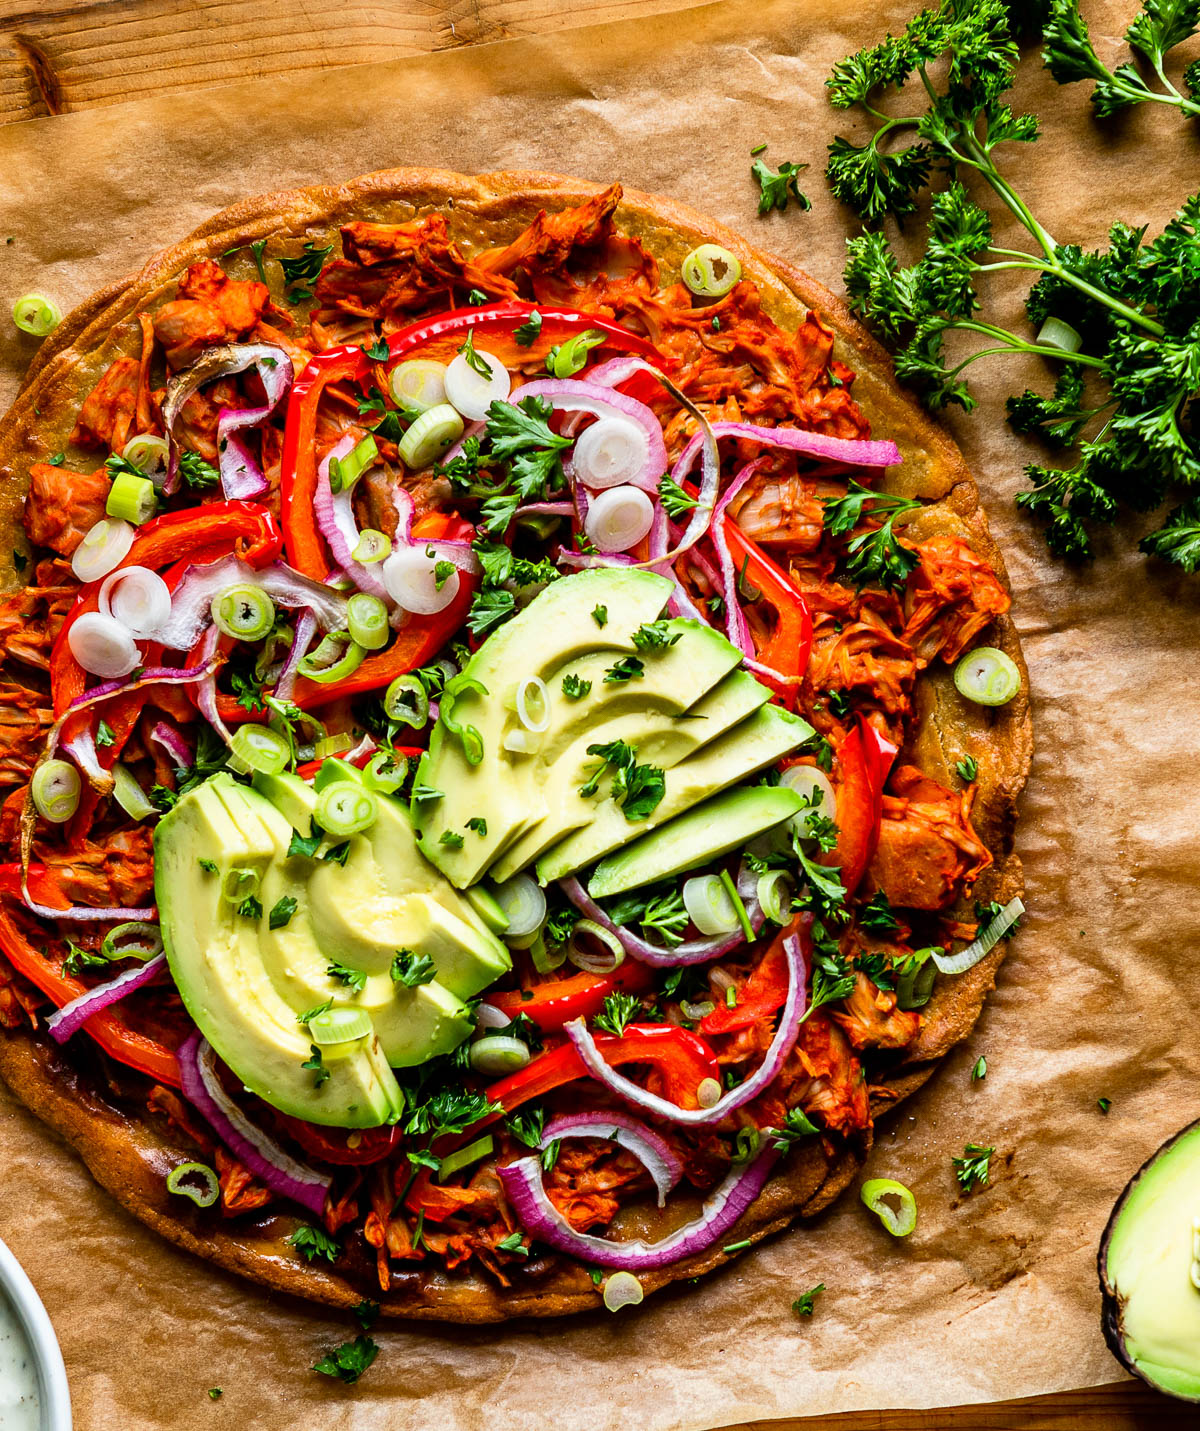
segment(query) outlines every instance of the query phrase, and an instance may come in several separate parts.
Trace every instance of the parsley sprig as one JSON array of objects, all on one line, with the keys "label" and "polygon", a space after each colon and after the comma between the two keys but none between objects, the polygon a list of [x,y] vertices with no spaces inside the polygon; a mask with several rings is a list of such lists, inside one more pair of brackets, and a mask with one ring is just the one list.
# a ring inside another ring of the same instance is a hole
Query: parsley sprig
[{"label": "parsley sprig", "polygon": [[[930,408],[975,405],[963,373],[977,359],[994,354],[1039,355],[1060,365],[1051,394],[1027,390],[1008,402],[1011,425],[1072,452],[1064,466],[1028,465],[1031,487],[1017,496],[1018,505],[1043,525],[1049,550],[1062,557],[1088,557],[1095,526],[1116,523],[1124,507],[1140,513],[1170,506],[1161,525],[1142,539],[1140,549],[1195,573],[1200,565],[1200,444],[1187,415],[1200,371],[1200,298],[1194,276],[1200,266],[1200,194],[1190,197],[1157,238],[1147,241],[1144,229],[1114,223],[1107,248],[1094,253],[1054,238],[1001,168],[1000,151],[1038,138],[1038,117],[1014,112],[1006,99],[1019,59],[1006,0],[946,1],[917,15],[902,32],[839,62],[827,82],[831,103],[838,109],[861,108],[871,119],[873,131],[862,145],[840,137],[830,146],[827,177],[835,195],[858,211],[869,230],[850,241],[845,280],[853,306],[895,352],[897,375],[919,389]],[[1100,114],[1152,99],[1192,115],[1199,111],[1200,60],[1188,67],[1185,97],[1162,73],[1163,58],[1200,25],[1196,0],[1147,0],[1125,37],[1159,77],[1161,91],[1128,63],[1111,72],[1096,56],[1075,0],[1050,0],[1045,60],[1059,81],[1094,80],[1093,103]],[[900,219],[916,211],[923,190],[938,170],[975,176],[1026,231],[1032,245],[1013,249],[994,242],[991,213],[970,199],[958,179],[932,198],[923,256],[904,266],[876,225],[888,214]],[[983,318],[977,282],[1001,271],[1026,272],[1035,280],[1025,302],[1031,333],[1020,335]],[[924,101],[915,113],[886,114],[876,96],[911,81]],[[945,349],[951,333],[981,337],[962,357]],[[1085,372],[1098,378],[1096,399],[1085,394]]]}]

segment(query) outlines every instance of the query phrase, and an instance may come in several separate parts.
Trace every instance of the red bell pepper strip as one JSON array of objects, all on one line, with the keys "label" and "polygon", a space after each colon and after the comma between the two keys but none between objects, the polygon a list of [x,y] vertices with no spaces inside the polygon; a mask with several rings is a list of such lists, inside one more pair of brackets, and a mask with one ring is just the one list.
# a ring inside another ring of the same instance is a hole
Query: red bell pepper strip
[{"label": "red bell pepper strip", "polygon": [[706,1036],[728,1034],[750,1026],[770,1016],[785,1004],[789,989],[789,975],[787,959],[783,948],[784,940],[793,933],[798,935],[804,948],[807,962],[811,964],[810,936],[812,915],[801,915],[789,925],[781,928],[746,981],[737,991],[737,1004],[733,1007],[719,1005],[699,1023],[699,1031]]},{"label": "red bell pepper strip", "polygon": [[[302,780],[311,781],[329,757],[322,757],[297,766],[296,773]],[[403,758],[419,757],[426,753],[422,747],[398,746],[393,748],[396,756]],[[351,763],[358,768],[365,768],[379,751],[368,751],[354,758]]]},{"label": "red bell pepper strip", "polygon": [[[595,1040],[606,1061],[613,1067],[628,1063],[652,1064],[663,1077],[664,1096],[682,1107],[697,1108],[696,1089],[705,1078],[720,1079],[720,1069],[710,1048],[697,1034],[668,1024],[630,1025],[622,1037],[600,1036]],[[566,1083],[589,1076],[573,1045],[565,1044],[534,1059],[526,1068],[486,1088],[488,1099],[501,1104],[506,1114],[532,1098],[541,1097]]]},{"label": "red bell pepper strip", "polygon": [[[294,689],[291,701],[303,711],[388,686],[395,678],[428,663],[464,623],[476,588],[476,578],[462,571],[458,595],[443,611],[426,617],[412,616],[396,635],[389,647],[365,659],[352,674],[337,682],[321,683],[300,677]],[[415,540],[466,540],[475,533],[470,523],[451,514],[431,511],[414,524],[413,535]],[[232,696],[218,693],[218,711],[227,726],[265,717],[266,712],[246,709]],[[194,663],[198,658],[195,649],[189,659]]]},{"label": "red bell pepper strip", "polygon": [[745,573],[745,582],[762,593],[762,598],[775,609],[776,619],[770,637],[757,653],[757,660],[790,680],[774,681],[768,675],[756,673],[759,679],[774,690],[787,708],[795,708],[799,690],[799,679],[807,670],[812,648],[813,630],[810,612],[802,595],[784,571],[726,514],[723,518],[723,534],[735,566]]},{"label": "red bell pepper strip", "polygon": [[[124,1024],[112,1009],[106,1009],[93,1014],[82,1027],[103,1050],[116,1060],[147,1074],[158,1081],[176,1087],[181,1086],[177,1057],[173,1051],[146,1035]],[[13,918],[6,904],[0,900],[0,949],[16,971],[31,981],[59,1007],[86,992],[88,987],[34,948]],[[60,907],[69,906],[50,871],[45,866],[31,865],[28,874],[31,895],[40,903]],[[0,891],[21,903],[20,867],[12,864],[0,866]]]},{"label": "red bell pepper strip", "polygon": [[[314,508],[317,485],[316,435],[318,408],[322,392],[331,383],[350,381],[366,382],[374,368],[359,345],[330,349],[308,360],[290,392],[281,464],[281,505],[290,563],[305,574],[322,581],[328,572],[325,546],[316,522]],[[450,358],[461,345],[459,338],[470,329],[497,329],[509,334],[526,321],[536,305],[516,301],[451,310],[400,329],[388,337],[389,358],[381,373],[411,352],[429,349],[441,340],[452,340],[452,350],[441,355]],[[537,343],[545,349],[555,336],[565,338],[589,328],[605,333],[609,346],[643,355],[664,366],[669,362],[651,343],[610,320],[570,308],[536,306],[543,320]],[[539,346],[515,346],[512,354],[503,355],[514,361],[538,356]]]},{"label": "red bell pepper strip", "polygon": [[309,1155],[327,1163],[349,1166],[360,1166],[379,1162],[389,1155],[401,1140],[402,1134],[399,1125],[387,1125],[355,1130],[348,1130],[316,1125],[285,1115],[277,1114],[289,1136],[301,1145]]},{"label": "red bell pepper strip", "polygon": [[547,982],[528,990],[510,990],[487,995],[484,1001],[512,1018],[523,1013],[543,1031],[556,1031],[570,1020],[579,1017],[589,1018],[602,1009],[606,998],[618,988],[627,992],[641,992],[652,986],[653,972],[648,966],[628,958],[617,970],[605,976],[581,972],[571,977]]},{"label": "red bell pepper strip", "polygon": [[882,809],[882,758],[864,734],[865,723],[860,719],[849,731],[840,736],[834,735],[837,841],[836,847],[821,858],[821,863],[840,866],[842,882],[848,897],[856,890],[865,873],[878,841]]}]

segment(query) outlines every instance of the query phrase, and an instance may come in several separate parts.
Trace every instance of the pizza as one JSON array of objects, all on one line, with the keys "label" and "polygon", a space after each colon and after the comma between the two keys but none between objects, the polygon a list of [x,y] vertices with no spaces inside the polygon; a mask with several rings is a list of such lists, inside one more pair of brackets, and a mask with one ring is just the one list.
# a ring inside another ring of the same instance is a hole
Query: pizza
[{"label": "pizza", "polygon": [[338,1306],[377,1301],[386,1314],[472,1323],[617,1306],[732,1261],[762,1238],[827,1207],[864,1166],[875,1121],[916,1090],[974,1025],[1021,905],[1013,826],[1031,749],[1027,683],[1002,562],[960,453],[898,388],[887,359],[838,299],[800,271],[678,203],[551,175],[400,170],[241,202],[79,307],[44,342],[0,434],[8,532],[0,686],[0,1074],[128,1210],[180,1246],[270,1287]]}]

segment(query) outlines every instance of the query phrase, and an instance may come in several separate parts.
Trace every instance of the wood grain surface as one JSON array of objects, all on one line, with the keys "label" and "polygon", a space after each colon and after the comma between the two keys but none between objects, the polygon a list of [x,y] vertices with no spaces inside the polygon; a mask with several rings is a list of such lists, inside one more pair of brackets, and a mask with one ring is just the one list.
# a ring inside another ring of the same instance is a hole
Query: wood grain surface
[{"label": "wood grain surface", "polygon": [[[332,6],[297,0],[0,0],[0,123],[111,105],[153,94],[194,90],[254,78],[311,73],[325,69],[426,53],[441,49],[685,8],[692,0],[353,0]],[[1108,1386],[992,1405],[924,1411],[853,1413],[814,1420],[758,1422],[729,1431],[785,1431],[819,1427],[835,1431],[1085,1431],[1175,1431],[1200,1424],[1198,1413],[1130,1380]],[[904,1355],[920,1354],[910,1345]]]}]

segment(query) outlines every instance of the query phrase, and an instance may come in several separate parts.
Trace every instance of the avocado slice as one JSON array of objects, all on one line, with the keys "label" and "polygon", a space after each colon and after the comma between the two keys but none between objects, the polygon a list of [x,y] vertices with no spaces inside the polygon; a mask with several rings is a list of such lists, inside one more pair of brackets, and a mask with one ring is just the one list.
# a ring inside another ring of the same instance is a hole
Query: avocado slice
[{"label": "avocado slice", "polygon": [[[488,694],[465,687],[441,705],[443,718],[451,710],[454,722],[475,727],[482,739],[483,757],[477,766],[467,762],[460,739],[439,718],[417,772],[416,785],[442,792],[433,799],[414,797],[413,813],[423,853],[460,889],[477,882],[498,856],[544,813],[539,797],[522,774],[531,756],[504,748],[504,737],[516,727],[515,706],[518,684],[533,676],[549,682],[560,669],[599,653],[607,655],[606,665],[636,653],[631,633],[659,616],[672,591],[670,581],[647,571],[596,567],[550,583],[530,604],[487,639],[464,668],[461,679],[479,682]],[[468,819],[484,819],[487,834],[465,831]],[[603,611],[603,625],[594,613]],[[451,844],[440,842],[448,832]],[[462,835],[461,848],[452,842]]]},{"label": "avocado slice", "polygon": [[[587,754],[588,747],[621,739],[636,748],[638,761],[668,769],[708,745],[768,702],[770,691],[745,672],[733,671],[680,716],[647,711],[646,715],[620,715],[593,726],[562,751],[548,768],[539,764],[536,776],[548,813],[503,854],[490,871],[491,878],[503,881],[522,869],[567,834],[589,823],[603,804],[609,781],[605,778],[596,797],[583,797],[579,793],[595,766],[597,757]],[[695,644],[685,639],[678,644],[686,657]],[[625,824],[629,837],[646,827]]]},{"label": "avocado slice", "polygon": [[253,787],[267,798],[301,836],[309,839],[312,834],[312,818],[316,803],[315,789],[294,773],[267,774],[257,771],[252,778]]},{"label": "avocado slice", "polygon": [[1196,1229],[1200,1222],[1200,1120],[1169,1139],[1134,1175],[1117,1201],[1100,1244],[1098,1267],[1103,1298],[1102,1325],[1109,1347],[1126,1368],[1156,1388],[1182,1400],[1200,1403],[1200,1292],[1194,1280]]},{"label": "avocado slice", "polygon": [[707,863],[782,823],[803,808],[803,799],[797,792],[782,786],[756,786],[726,792],[711,799],[627,845],[597,865],[587,885],[591,898],[602,898],[650,884]]},{"label": "avocado slice", "polygon": [[660,827],[692,807],[782,758],[807,740],[814,731],[805,720],[774,705],[764,706],[685,760],[664,772],[665,796],[648,820],[632,826],[612,800],[606,800],[596,807],[591,820],[544,853],[536,865],[539,882],[547,884],[596,861],[638,835]]},{"label": "avocado slice", "polygon": [[[280,1110],[312,1122],[348,1127],[369,1127],[396,1120],[403,1112],[403,1096],[375,1037],[368,1037],[326,1066],[330,1077],[319,1084],[302,1064],[311,1057],[311,1043],[293,1008],[265,973],[258,940],[260,922],[238,912],[221,894],[224,876],[237,866],[267,872],[277,851],[266,824],[251,817],[235,822],[228,811],[240,787],[228,776],[218,775],[183,798],[160,822],[155,833],[155,887],[164,944],[171,972],[189,1013],[213,1048],[249,1089]],[[216,864],[215,873],[200,864],[201,858]]]}]

